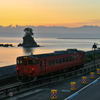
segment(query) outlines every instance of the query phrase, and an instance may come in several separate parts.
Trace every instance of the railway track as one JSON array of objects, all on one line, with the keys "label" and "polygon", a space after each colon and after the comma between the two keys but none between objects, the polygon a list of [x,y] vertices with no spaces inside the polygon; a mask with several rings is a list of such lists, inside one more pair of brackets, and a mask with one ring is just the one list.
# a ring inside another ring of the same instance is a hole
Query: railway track
[{"label": "railway track", "polygon": [[36,80],[37,81],[33,81],[25,82],[26,83],[19,82],[5,86],[4,85],[1,89],[0,87],[0,100],[7,100],[8,97],[9,99],[9,92],[13,92],[14,95],[17,95],[28,91],[33,90],[44,87],[45,86],[51,85],[55,83],[57,83],[61,81],[62,81],[75,77],[88,73],[97,69],[98,68],[100,68],[100,60],[96,60],[96,64],[94,65],[93,66],[93,62],[91,62],[87,64],[85,64],[85,67],[78,70],[73,71],[61,74],[48,77]]}]

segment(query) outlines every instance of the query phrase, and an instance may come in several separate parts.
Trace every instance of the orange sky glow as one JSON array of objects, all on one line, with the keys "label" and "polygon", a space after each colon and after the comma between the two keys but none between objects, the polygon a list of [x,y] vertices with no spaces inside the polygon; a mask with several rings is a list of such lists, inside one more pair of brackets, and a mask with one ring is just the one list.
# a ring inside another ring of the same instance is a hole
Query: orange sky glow
[{"label": "orange sky glow", "polygon": [[48,26],[57,26],[74,27],[79,27],[85,25],[87,25],[100,26],[100,8],[99,3],[100,5],[100,0],[2,0],[0,4],[0,25],[4,26],[11,25],[15,26],[18,25],[22,26],[26,25],[41,26],[39,25]]}]

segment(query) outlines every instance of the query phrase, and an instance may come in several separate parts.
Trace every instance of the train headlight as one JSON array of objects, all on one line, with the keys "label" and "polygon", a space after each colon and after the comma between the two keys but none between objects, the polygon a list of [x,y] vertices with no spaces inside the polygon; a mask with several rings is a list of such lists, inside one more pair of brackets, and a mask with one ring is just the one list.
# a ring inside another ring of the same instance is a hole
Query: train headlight
[{"label": "train headlight", "polygon": [[32,73],[34,73],[34,68],[32,68]]},{"label": "train headlight", "polygon": [[32,68],[32,71],[34,71],[34,68]]},{"label": "train headlight", "polygon": [[16,69],[19,70],[19,68]]}]

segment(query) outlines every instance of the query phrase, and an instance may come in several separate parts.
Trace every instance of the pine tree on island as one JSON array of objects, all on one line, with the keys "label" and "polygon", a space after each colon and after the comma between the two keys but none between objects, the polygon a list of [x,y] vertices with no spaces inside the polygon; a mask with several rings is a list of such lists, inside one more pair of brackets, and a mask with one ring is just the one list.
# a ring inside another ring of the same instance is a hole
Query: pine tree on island
[{"label": "pine tree on island", "polygon": [[24,29],[25,35],[31,35],[32,36],[34,34],[32,29],[30,28],[26,28]]}]

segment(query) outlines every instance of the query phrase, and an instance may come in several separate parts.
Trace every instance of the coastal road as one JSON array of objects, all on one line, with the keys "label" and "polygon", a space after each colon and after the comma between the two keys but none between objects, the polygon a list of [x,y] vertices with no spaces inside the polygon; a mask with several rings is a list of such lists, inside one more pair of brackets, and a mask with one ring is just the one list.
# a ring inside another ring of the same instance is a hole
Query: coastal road
[{"label": "coastal road", "polygon": [[63,100],[69,100],[70,97],[70,100],[100,100],[100,76],[99,79],[96,80],[88,85],[86,88],[81,91],[79,89],[79,93],[78,91],[73,94],[68,98],[68,97]]}]

